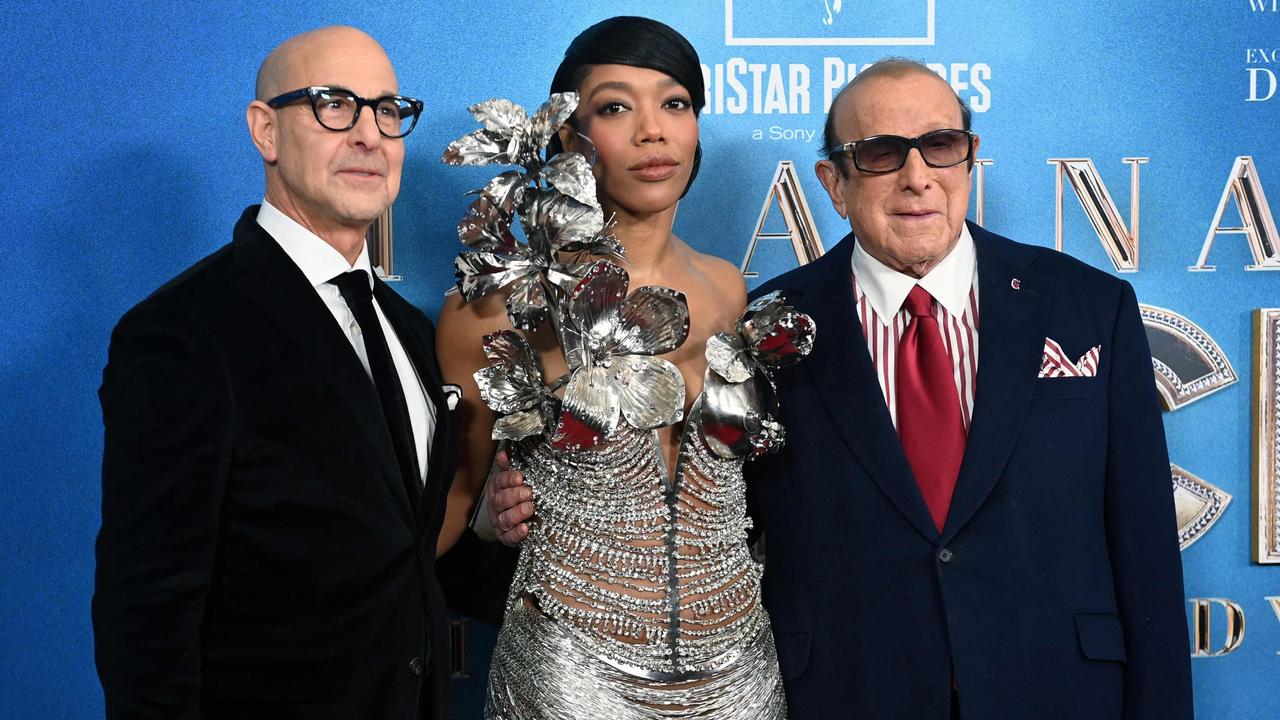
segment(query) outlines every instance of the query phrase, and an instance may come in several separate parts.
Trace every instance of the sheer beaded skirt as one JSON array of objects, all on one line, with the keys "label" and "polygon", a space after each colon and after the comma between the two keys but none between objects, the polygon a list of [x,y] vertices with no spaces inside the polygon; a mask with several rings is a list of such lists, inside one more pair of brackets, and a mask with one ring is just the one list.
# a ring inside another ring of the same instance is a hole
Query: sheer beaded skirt
[{"label": "sheer beaded skirt", "polygon": [[672,481],[654,433],[620,425],[611,440],[588,450],[567,451],[553,448],[540,437],[512,445],[511,458],[533,489],[536,515],[522,549],[491,671],[486,717],[503,719],[609,717],[785,718],[780,677],[767,616],[759,600],[760,565],[749,554],[742,460],[717,458],[698,440],[696,408],[685,428]]}]

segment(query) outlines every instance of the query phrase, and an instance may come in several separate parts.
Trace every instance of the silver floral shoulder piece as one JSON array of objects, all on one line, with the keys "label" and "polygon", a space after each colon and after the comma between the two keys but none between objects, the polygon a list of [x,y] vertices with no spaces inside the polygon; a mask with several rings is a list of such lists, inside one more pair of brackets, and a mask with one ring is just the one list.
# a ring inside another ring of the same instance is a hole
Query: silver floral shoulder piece
[{"label": "silver floral shoulder piece", "polygon": [[776,390],[772,378],[772,370],[797,363],[811,351],[816,335],[816,328],[811,318],[787,305],[779,293],[775,292],[759,298],[749,305],[737,322],[735,333],[722,332],[708,339],[705,353],[708,363],[704,381],[700,428],[703,441],[712,452],[724,458],[753,456],[776,451],[784,443],[784,429],[777,419],[779,408]]},{"label": "silver floral shoulder piece", "polygon": [[484,338],[484,351],[491,365],[474,373],[481,397],[488,407],[500,416],[493,428],[493,439],[516,440],[543,432],[559,413],[559,400],[543,382],[543,375],[538,358],[523,335],[513,330],[504,330]]},{"label": "silver floral shoulder piece", "polygon": [[[512,326],[528,333],[548,321],[555,332],[570,373],[546,386],[538,357],[522,334],[507,329],[484,338],[489,365],[474,374],[484,403],[500,416],[493,429],[494,439],[514,440],[550,432],[553,447],[572,450],[592,447],[613,434],[620,418],[640,430],[677,423],[683,415],[684,381],[677,367],[657,356],[681,346],[690,328],[685,295],[665,287],[642,287],[629,294],[629,274],[609,259],[624,260],[623,246],[610,233],[597,200],[595,182],[588,162],[578,153],[562,152],[543,163],[542,154],[550,138],[577,108],[577,93],[556,93],[531,116],[509,100],[489,100],[469,108],[484,127],[452,142],[441,159],[451,165],[519,165],[521,169],[501,173],[480,190],[458,226],[459,238],[467,247],[454,262],[458,289],[468,302],[510,285],[506,311]],[[516,216],[524,242],[516,237]],[[563,385],[563,400],[552,393]]]},{"label": "silver floral shoulder piece", "polygon": [[[543,163],[542,154],[549,140],[577,107],[577,93],[556,93],[531,117],[510,100],[494,99],[471,106],[470,111],[485,126],[450,143],[441,160],[450,165],[519,165],[522,169],[501,172],[482,189],[472,192],[478,195],[458,225],[459,239],[471,249],[461,252],[455,262],[455,275],[460,293],[468,302],[513,284],[506,308],[512,325],[525,331],[534,329],[548,319],[549,305],[572,289],[590,264],[582,256],[597,255],[622,258],[622,246],[610,233],[597,200],[594,177],[586,160],[579,153],[561,152]],[[516,238],[512,227],[518,213],[525,243]]]}]

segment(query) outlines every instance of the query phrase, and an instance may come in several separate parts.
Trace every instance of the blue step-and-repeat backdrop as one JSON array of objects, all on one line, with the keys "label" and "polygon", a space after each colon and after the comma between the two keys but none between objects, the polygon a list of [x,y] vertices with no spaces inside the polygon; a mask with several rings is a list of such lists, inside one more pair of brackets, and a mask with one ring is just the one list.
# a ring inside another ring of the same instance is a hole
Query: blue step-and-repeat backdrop
[{"label": "blue step-and-repeat backdrop", "polygon": [[[506,0],[403,3],[233,2],[5,3],[0,8],[0,62],[6,87],[0,201],[4,222],[0,312],[0,715],[16,718],[91,718],[102,716],[89,617],[100,490],[101,419],[96,397],[110,329],[124,311],[165,280],[225,242],[240,211],[263,196],[260,163],[242,119],[259,62],[282,38],[334,22],[360,26],[382,41],[397,67],[402,92],[426,99],[425,118],[409,139],[402,193],[394,209],[394,260],[402,294],[434,316],[449,285],[463,193],[486,180],[487,172],[446,168],[438,160],[448,141],[475,127],[465,106],[497,95],[536,107],[569,40],[589,24],[614,14],[645,14],[670,23],[689,37],[703,60],[709,100],[701,121],[704,166],[676,221],[676,232],[697,248],[745,264],[754,284],[830,247],[847,231],[813,175],[825,109],[835,91],[866,64],[886,54],[920,58],[944,76],[970,105],[983,143],[971,217],[1007,237],[1060,249],[1132,282],[1146,310],[1169,410],[1165,415],[1184,539],[1187,609],[1199,657],[1193,660],[1198,717],[1210,720],[1280,717],[1280,568],[1276,548],[1256,548],[1254,514],[1274,523],[1277,500],[1274,426],[1266,426],[1268,367],[1255,371],[1255,309],[1280,307],[1280,256],[1267,191],[1280,202],[1280,11],[1275,0],[1184,2],[877,0]],[[476,717],[493,628],[472,622],[467,629],[469,678],[457,680],[457,717]]]}]

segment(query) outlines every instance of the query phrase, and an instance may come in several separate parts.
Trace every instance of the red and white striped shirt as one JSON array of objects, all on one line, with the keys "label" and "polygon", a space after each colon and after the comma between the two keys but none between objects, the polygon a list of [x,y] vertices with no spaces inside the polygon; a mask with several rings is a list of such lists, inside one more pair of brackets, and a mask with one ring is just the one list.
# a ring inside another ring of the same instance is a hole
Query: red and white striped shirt
[{"label": "red and white striped shirt", "polygon": [[974,387],[977,373],[979,312],[975,249],[968,227],[964,226],[957,244],[947,256],[923,278],[918,280],[888,267],[870,256],[857,244],[853,249],[852,278],[857,315],[893,422],[897,423],[895,388],[897,352],[898,344],[910,320],[910,314],[902,307],[907,295],[916,284],[923,286],[935,299],[935,316],[952,362],[964,426],[967,433],[971,420],[975,394]]}]

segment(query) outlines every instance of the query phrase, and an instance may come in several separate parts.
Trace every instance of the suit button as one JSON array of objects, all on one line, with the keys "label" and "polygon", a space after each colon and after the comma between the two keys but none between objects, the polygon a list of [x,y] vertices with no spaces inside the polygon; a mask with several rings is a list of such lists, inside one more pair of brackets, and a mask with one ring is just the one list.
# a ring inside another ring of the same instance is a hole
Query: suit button
[{"label": "suit button", "polygon": [[413,675],[418,676],[422,676],[424,669],[424,660],[420,657],[413,657],[409,663],[409,668]]},{"label": "suit button", "polygon": [[940,562],[945,563],[950,563],[954,557],[953,553],[949,549],[943,548],[938,552],[937,557]]}]

